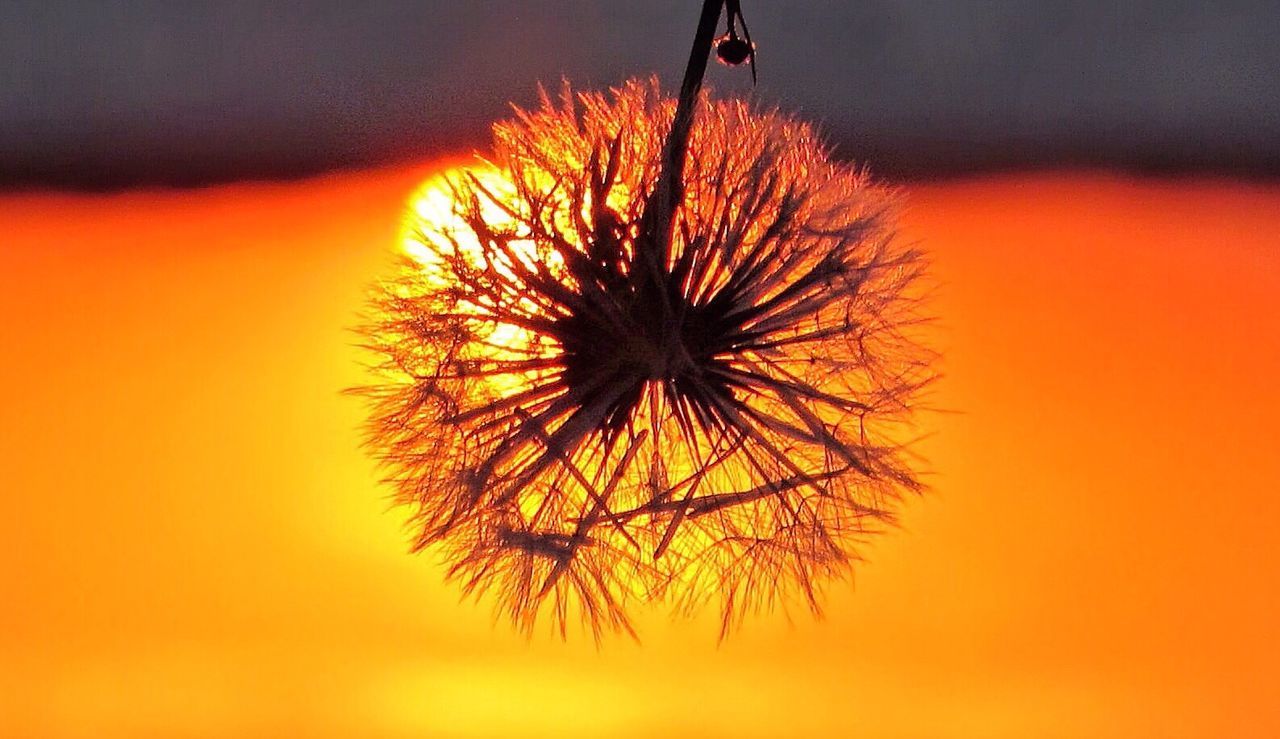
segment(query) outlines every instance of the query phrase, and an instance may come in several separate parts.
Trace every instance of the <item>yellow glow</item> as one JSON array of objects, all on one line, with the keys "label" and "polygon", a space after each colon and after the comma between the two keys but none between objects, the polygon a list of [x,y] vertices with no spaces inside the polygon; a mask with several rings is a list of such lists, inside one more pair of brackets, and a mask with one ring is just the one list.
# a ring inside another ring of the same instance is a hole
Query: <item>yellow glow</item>
[{"label": "yellow glow", "polygon": [[686,622],[655,613],[639,624],[644,646],[520,636],[445,585],[436,558],[406,556],[402,511],[390,511],[378,472],[359,448],[363,405],[339,391],[366,380],[349,328],[397,235],[405,197],[428,173],[419,167],[271,185],[235,185],[176,193],[0,196],[0,318],[6,355],[0,366],[0,489],[6,508],[0,523],[0,736],[17,738],[260,737],[745,737],[1207,739],[1280,736],[1277,572],[1280,568],[1280,460],[1274,422],[1280,415],[1280,187],[1212,182],[1152,182],[1056,175],[913,186],[904,237],[926,242],[937,257],[946,374],[931,404],[950,410],[927,443],[938,493],[905,508],[902,532],[876,540],[851,592],[834,593],[824,621],[762,617],[717,648],[715,613]]},{"label": "yellow glow", "polygon": [[[447,170],[431,177],[411,196],[399,238],[400,248],[418,265],[424,280],[439,287],[447,286],[451,279],[445,272],[440,250],[456,248],[472,266],[479,266],[483,250],[476,235],[462,215],[463,207],[457,202],[455,188],[462,179],[472,180],[494,197],[480,200],[480,211],[486,222],[496,229],[514,228],[517,222],[503,206],[516,204],[515,186],[502,172],[491,166],[477,164]],[[495,347],[519,350],[530,346],[531,334],[525,329],[506,322],[493,322],[486,341]],[[504,394],[518,389],[523,379],[508,375],[493,375],[486,380],[495,393]],[[540,258],[533,240],[512,241],[513,252],[529,264]],[[508,265],[495,263],[494,269],[510,279],[515,277]],[[484,307],[464,304],[458,308],[479,314],[484,313]],[[434,247],[427,240],[435,241]]]}]

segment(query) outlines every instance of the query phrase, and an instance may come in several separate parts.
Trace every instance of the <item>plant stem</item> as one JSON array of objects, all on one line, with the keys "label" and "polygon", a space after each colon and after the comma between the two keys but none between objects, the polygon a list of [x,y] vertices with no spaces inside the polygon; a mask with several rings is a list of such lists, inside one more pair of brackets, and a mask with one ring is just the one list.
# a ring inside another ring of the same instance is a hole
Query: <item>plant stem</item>
[{"label": "plant stem", "polygon": [[705,0],[679,95],[677,110],[667,143],[668,155],[663,174],[673,186],[673,194],[678,194],[681,185],[688,140],[694,117],[698,97],[702,84],[715,35],[715,29],[725,0]]},{"label": "plant stem", "polygon": [[655,189],[646,205],[642,230],[650,247],[654,249],[654,262],[660,263],[669,248],[674,213],[683,195],[683,174],[690,133],[694,119],[698,99],[715,35],[715,28],[724,5],[724,0],[704,0],[699,22],[678,99],[677,108],[671,129],[664,143],[662,167]]}]

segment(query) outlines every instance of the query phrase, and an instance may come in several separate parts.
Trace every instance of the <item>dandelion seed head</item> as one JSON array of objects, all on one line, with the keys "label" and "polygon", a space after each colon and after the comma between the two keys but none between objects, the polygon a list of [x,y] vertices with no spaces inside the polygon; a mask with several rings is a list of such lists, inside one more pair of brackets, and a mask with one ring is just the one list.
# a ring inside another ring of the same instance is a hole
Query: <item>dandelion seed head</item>
[{"label": "dandelion seed head", "polygon": [[675,208],[654,220],[665,142],[676,107],[653,80],[639,80],[605,93],[563,93],[496,126],[489,160],[427,186],[409,209],[401,273],[378,287],[364,335],[379,361],[376,380],[362,390],[370,399],[369,447],[384,464],[398,501],[411,509],[416,547],[439,550],[464,593],[489,594],[516,625],[531,630],[541,615],[562,631],[579,620],[594,632],[631,631],[632,609],[659,602],[689,613],[714,603],[726,631],[751,613],[799,600],[818,611],[824,584],[847,575],[864,539],[891,521],[901,496],[921,488],[898,433],[931,377],[928,352],[915,340],[922,256],[893,240],[893,198],[853,166],[834,161],[808,124],[737,101],[705,97],[693,126]]}]

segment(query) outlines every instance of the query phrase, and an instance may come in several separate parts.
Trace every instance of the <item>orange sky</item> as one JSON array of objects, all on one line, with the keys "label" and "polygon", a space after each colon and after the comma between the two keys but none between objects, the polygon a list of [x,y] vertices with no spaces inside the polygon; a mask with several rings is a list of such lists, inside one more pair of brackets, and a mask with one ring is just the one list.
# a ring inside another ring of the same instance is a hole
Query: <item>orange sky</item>
[{"label": "orange sky", "polygon": [[1182,737],[1266,736],[1279,734],[1280,510],[1280,388],[1280,186],[1133,182],[1099,176],[1020,177],[912,188],[904,231],[934,254],[944,373],[932,402],[955,412],[927,418],[933,493],[908,505],[901,530],[875,542],[852,590],[833,591],[826,619],[763,617],[717,648],[715,613],[693,621],[641,618],[642,647],[615,639],[597,651],[588,638],[526,640],[445,585],[432,559],[404,555],[404,534],[358,444],[361,403],[338,392],[363,380],[349,327],[368,283],[386,267],[404,200],[429,167],[289,183],[113,196],[20,195],[0,197],[0,482],[5,514],[0,521],[0,736],[538,736]]}]

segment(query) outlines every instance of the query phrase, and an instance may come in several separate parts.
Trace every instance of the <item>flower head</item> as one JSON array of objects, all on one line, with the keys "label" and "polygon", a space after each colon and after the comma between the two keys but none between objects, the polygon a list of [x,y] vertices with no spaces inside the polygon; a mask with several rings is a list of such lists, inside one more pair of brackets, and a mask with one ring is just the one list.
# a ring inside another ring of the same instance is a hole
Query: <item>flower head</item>
[{"label": "flower head", "polygon": [[398,277],[380,286],[365,336],[381,360],[379,380],[371,386],[370,446],[387,467],[399,501],[412,509],[418,548],[436,547],[466,592],[493,592],[500,607],[527,629],[544,612],[561,628],[579,618],[593,629],[631,630],[629,609],[634,602],[665,601],[684,611],[717,601],[726,630],[749,612],[797,597],[817,610],[823,583],[849,572],[858,542],[890,520],[900,495],[920,487],[894,431],[929,380],[928,354],[912,339],[921,254],[892,240],[893,199],[856,169],[831,159],[809,125],[775,112],[758,112],[741,101],[705,99],[692,128],[676,198],[655,197],[675,105],[652,81],[633,81],[609,93],[563,94],[496,126],[492,159],[445,185],[447,211],[412,214],[411,257]]}]

